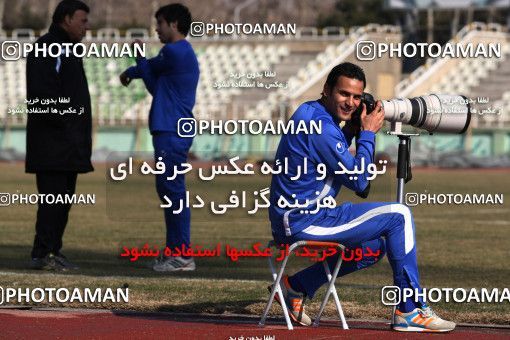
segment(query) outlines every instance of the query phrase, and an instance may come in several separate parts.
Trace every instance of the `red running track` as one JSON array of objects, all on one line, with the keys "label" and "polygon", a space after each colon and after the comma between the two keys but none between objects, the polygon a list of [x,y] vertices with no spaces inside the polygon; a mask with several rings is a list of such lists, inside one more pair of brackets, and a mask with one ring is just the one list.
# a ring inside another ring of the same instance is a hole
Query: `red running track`
[{"label": "red running track", "polygon": [[376,322],[348,321],[351,330],[342,330],[339,326],[339,322],[325,321],[317,328],[299,327],[289,332],[280,320],[270,320],[264,329],[257,327],[258,319],[252,317],[232,316],[199,315],[193,316],[189,315],[165,313],[141,313],[121,311],[72,310],[37,310],[5,309],[1,308],[0,313],[0,338],[17,339],[136,339],[144,338],[157,339],[209,339],[246,340],[292,339],[396,339],[421,339],[427,337],[457,339],[510,339],[510,329],[461,327],[448,334],[399,333],[391,331],[385,322]]}]

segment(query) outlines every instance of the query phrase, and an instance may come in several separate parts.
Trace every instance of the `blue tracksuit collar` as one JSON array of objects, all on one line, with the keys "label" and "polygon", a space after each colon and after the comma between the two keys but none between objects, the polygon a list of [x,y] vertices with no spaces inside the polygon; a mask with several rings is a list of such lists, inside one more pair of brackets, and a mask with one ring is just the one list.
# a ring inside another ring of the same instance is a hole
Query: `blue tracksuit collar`
[{"label": "blue tracksuit collar", "polygon": [[335,116],[329,112],[328,112],[326,108],[320,101],[320,99],[315,101],[310,102],[312,107],[313,107],[328,114],[331,118],[335,125],[336,125],[340,124],[340,120]]}]

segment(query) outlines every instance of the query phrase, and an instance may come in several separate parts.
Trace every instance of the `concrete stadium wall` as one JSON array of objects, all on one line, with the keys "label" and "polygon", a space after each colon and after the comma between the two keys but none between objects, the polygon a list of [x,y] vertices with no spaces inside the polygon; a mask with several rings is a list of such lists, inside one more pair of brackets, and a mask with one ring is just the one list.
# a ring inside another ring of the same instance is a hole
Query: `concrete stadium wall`
[{"label": "concrete stadium wall", "polygon": [[[257,40],[254,39],[246,40],[241,39],[237,40],[228,39],[224,40],[205,40],[191,39],[190,42],[195,49],[205,48],[213,44],[222,45],[229,47],[233,45],[239,46],[241,44],[245,44],[254,46],[259,45],[286,45],[291,52],[314,52],[318,53],[324,51],[327,46],[333,44],[337,45],[341,43],[340,37],[336,38],[326,37],[320,37],[312,39],[308,39],[304,37],[300,39],[270,39],[266,37],[265,39]],[[154,46],[161,46],[161,44],[156,44],[155,42]]]}]

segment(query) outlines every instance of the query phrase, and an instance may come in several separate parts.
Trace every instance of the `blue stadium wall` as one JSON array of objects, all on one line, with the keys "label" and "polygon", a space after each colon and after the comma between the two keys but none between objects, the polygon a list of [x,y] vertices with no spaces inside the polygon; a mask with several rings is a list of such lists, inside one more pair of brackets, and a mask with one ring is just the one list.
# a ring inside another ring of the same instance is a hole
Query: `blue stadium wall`
[{"label": "blue stadium wall", "polygon": [[[230,136],[208,135],[200,135],[195,137],[191,151],[200,159],[208,160],[226,157],[232,157],[237,155],[242,158],[269,159],[273,157],[280,137],[276,135],[234,135]],[[475,130],[469,135],[451,135],[439,134],[431,136],[426,134],[413,138],[413,144],[422,148],[428,148],[439,154],[448,152],[467,151],[473,156],[482,157],[498,156],[510,153],[510,130]],[[146,128],[139,129],[124,127],[102,127],[96,129],[94,133],[94,151],[101,150],[105,151],[130,152],[135,151],[152,152],[152,144],[151,137]],[[11,127],[0,130],[0,149],[12,149],[21,154],[25,154],[25,127]],[[377,151],[381,152],[396,147],[398,143],[398,138],[380,132],[377,136]]]}]

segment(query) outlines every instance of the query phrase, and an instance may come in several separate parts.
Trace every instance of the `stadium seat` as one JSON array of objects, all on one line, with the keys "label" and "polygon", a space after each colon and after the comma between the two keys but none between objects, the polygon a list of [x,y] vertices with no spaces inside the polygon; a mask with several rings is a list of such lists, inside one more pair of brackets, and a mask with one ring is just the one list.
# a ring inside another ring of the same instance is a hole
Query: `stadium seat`
[{"label": "stadium seat", "polygon": [[131,41],[135,39],[139,39],[146,40],[149,38],[149,33],[147,29],[143,28],[132,28],[126,30],[126,34],[125,37],[126,41]]},{"label": "stadium seat", "polygon": [[323,28],[322,31],[323,36],[327,36],[325,37],[332,36],[344,36],[345,34],[345,30],[343,27],[337,26],[329,26]]},{"label": "stadium seat", "polygon": [[13,40],[31,40],[29,41],[35,40],[35,33],[33,29],[19,28],[21,29],[14,29],[11,36]]},{"label": "stadium seat", "polygon": [[[344,252],[345,247],[339,243],[331,242],[308,241],[302,240],[289,245],[280,246],[274,241],[269,241],[267,248],[274,248],[286,253],[279,270],[277,274],[273,261],[273,257],[268,257],[269,265],[273,280],[273,284],[269,299],[267,303],[259,323],[259,327],[263,327],[276,294],[277,294],[281,303],[285,319],[289,330],[294,329],[292,325],[280,285],[289,257],[297,250],[303,247],[311,248],[328,249],[335,248],[340,255]],[[318,326],[325,307],[329,299],[330,295],[333,295],[334,300],[342,325],[343,329],[348,329],[348,327],[335,286],[335,281],[342,263],[342,256],[339,257],[332,274],[326,260],[322,261],[327,276],[329,281],[325,296],[322,302],[318,313],[313,323],[313,326]]]},{"label": "stadium seat", "polygon": [[112,40],[119,41],[120,39],[120,32],[118,29],[112,28],[102,28],[97,31],[97,39],[102,40]]}]

